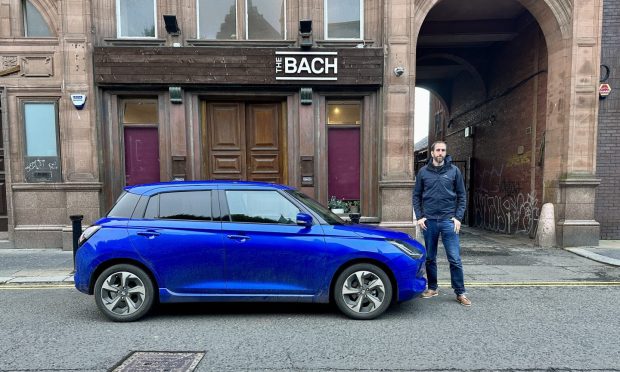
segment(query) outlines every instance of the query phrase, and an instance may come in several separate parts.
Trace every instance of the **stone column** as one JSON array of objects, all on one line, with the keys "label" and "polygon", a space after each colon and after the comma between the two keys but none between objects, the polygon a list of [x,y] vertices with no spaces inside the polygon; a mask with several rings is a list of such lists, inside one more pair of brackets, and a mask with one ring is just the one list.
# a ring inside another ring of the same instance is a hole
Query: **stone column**
[{"label": "stone column", "polygon": [[558,208],[558,244],[563,247],[590,245],[597,245],[600,237],[600,225],[594,219],[595,189],[600,182],[595,176],[597,119],[598,115],[598,97],[597,88],[599,76],[602,18],[602,0],[585,0],[573,3],[573,27],[571,77],[571,82],[568,123],[565,132],[565,144],[563,151],[562,175],[559,182],[560,192],[560,200]]},{"label": "stone column", "polygon": [[[414,6],[412,1],[384,1],[385,10],[384,17],[386,57],[383,93],[383,105],[384,109],[382,135],[382,165],[379,185],[381,202],[381,225],[414,234],[412,214],[413,164],[413,132],[415,77],[415,41],[412,34],[414,27]],[[394,72],[398,68],[403,74]]]}]

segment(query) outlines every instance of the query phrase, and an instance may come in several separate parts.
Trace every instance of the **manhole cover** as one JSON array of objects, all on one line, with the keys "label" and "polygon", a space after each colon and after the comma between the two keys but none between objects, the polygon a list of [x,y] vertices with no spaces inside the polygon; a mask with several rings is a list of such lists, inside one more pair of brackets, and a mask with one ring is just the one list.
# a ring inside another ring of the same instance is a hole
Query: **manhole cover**
[{"label": "manhole cover", "polygon": [[112,372],[131,371],[163,371],[180,372],[193,371],[204,356],[204,352],[154,352],[136,351],[131,353],[115,367],[111,369]]}]

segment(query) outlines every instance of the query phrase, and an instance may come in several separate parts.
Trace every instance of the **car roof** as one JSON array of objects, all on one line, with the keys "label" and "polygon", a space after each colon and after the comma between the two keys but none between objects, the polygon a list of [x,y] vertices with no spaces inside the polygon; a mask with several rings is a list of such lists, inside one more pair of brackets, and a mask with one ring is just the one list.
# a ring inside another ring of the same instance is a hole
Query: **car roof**
[{"label": "car roof", "polygon": [[289,186],[273,183],[250,181],[224,181],[220,180],[216,181],[182,181],[164,182],[138,185],[125,187],[125,190],[134,194],[142,195],[143,194],[152,194],[154,190],[161,191],[186,190],[197,189],[203,187],[207,187],[216,189],[221,188],[250,189],[265,189],[272,190],[276,189],[281,190],[293,190],[294,188]]}]

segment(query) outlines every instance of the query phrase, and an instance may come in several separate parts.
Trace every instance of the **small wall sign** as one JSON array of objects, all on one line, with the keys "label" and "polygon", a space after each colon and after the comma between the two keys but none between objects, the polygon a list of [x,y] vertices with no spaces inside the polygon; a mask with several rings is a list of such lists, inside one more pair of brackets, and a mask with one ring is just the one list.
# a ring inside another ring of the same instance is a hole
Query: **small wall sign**
[{"label": "small wall sign", "polygon": [[612,89],[610,85],[606,83],[602,83],[599,87],[599,94],[601,98],[605,98],[606,97],[610,94]]}]

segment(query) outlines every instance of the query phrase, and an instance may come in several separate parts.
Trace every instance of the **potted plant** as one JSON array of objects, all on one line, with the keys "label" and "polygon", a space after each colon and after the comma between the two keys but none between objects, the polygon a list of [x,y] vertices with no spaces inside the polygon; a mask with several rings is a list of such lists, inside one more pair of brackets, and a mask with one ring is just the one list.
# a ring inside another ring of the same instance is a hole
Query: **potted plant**
[{"label": "potted plant", "polygon": [[338,214],[344,214],[348,204],[341,199],[336,198],[335,196],[331,196],[328,202],[328,207],[333,213]]},{"label": "potted plant", "polygon": [[353,200],[348,203],[349,211],[349,213],[359,213],[360,209],[360,201],[358,200]]}]

